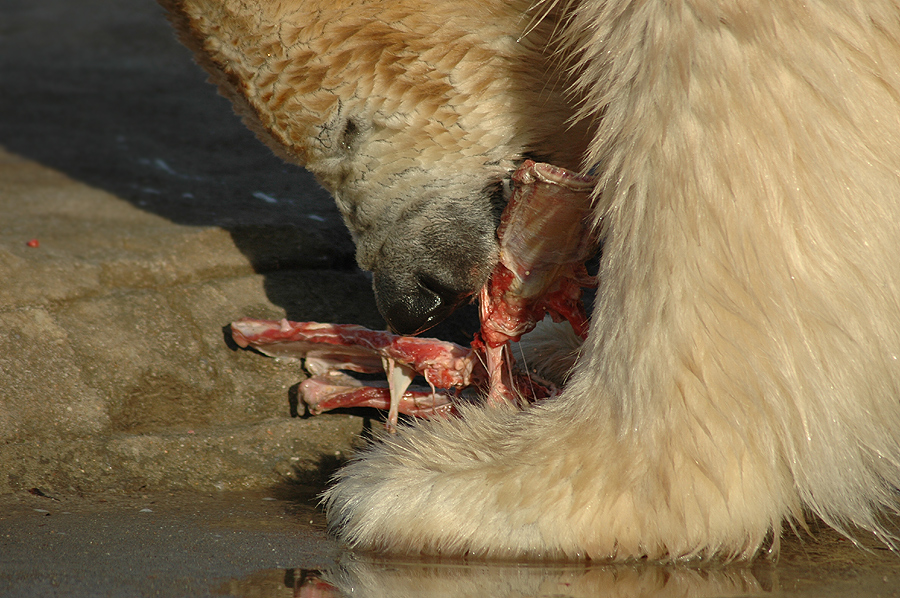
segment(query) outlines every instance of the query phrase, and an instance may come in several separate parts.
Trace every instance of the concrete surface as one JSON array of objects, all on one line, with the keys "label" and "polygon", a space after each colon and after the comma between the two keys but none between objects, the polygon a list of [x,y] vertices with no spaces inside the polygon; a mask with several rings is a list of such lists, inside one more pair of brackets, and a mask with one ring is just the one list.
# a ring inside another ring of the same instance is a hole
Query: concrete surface
[{"label": "concrete surface", "polygon": [[[768,594],[790,596],[898,596],[900,557],[876,547],[864,552],[826,531],[804,540],[788,539],[778,563],[762,559],[747,567],[664,568],[643,566],[571,567],[383,562],[345,553],[324,536],[322,514],[314,506],[330,472],[345,458],[373,413],[347,413],[301,418],[294,398],[300,369],[230,346],[222,328],[242,316],[345,322],[381,327],[367,275],[355,269],[352,244],[330,199],[303,170],[283,164],[245,130],[175,39],[153,0],[4,0],[0,5],[0,358],[0,596],[487,596],[676,596]],[[453,340],[469,339],[474,326],[471,310],[446,324],[436,335]]]}]

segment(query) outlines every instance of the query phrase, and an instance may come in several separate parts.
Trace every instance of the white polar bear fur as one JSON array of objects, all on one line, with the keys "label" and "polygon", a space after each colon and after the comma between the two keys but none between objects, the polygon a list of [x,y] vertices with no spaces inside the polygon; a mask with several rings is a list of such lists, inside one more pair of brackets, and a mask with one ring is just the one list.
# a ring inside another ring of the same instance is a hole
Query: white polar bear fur
[{"label": "white polar bear fur", "polygon": [[397,552],[518,558],[749,557],[769,539],[775,546],[784,521],[801,521],[808,510],[842,531],[854,525],[893,541],[880,516],[895,509],[900,476],[900,9],[896,2],[678,1],[585,0],[565,34],[583,69],[579,83],[589,98],[583,110],[602,118],[588,156],[602,177],[596,214],[604,239],[599,289],[590,334],[571,382],[559,399],[523,412],[470,409],[463,418],[418,425],[371,447],[341,472],[326,498],[331,527],[353,545]]},{"label": "white polar bear fur", "polygon": [[[336,194],[350,226],[359,235],[378,230],[379,211],[352,210],[380,193],[400,207],[425,184],[467,193],[488,170],[502,177],[532,146],[563,167],[577,141],[557,125],[567,109],[553,86],[572,75],[581,109],[572,119],[595,128],[581,163],[599,176],[595,214],[604,244],[590,332],[562,396],[526,410],[466,409],[461,418],[415,424],[366,448],[341,472],[325,499],[331,530],[354,547],[398,553],[501,558],[618,558],[750,557],[776,544],[784,526],[802,526],[810,513],[848,534],[866,530],[894,545],[889,516],[896,512],[900,470],[900,8],[894,0],[542,0],[530,11],[523,0],[328,0],[163,0],[185,39],[254,129],[282,155],[308,167]],[[378,135],[342,145],[335,136],[348,112]],[[378,39],[365,31],[399,40],[412,31],[397,60],[383,61]],[[533,47],[553,32],[562,43],[542,65]],[[359,236],[360,264],[376,263],[378,243]],[[474,52],[442,53],[444,45],[471,44]],[[418,85],[409,73],[426,73],[430,88]]]}]

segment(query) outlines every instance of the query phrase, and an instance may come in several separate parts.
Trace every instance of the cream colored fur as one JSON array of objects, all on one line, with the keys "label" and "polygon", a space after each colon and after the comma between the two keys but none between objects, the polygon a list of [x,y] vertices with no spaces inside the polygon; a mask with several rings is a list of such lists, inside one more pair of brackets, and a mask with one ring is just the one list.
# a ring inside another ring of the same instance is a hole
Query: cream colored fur
[{"label": "cream colored fur", "polygon": [[[842,531],[866,530],[894,542],[883,516],[896,510],[900,471],[900,8],[893,0],[573,0],[530,7],[502,0],[273,2],[261,10],[247,1],[165,0],[189,42],[257,129],[283,154],[310,167],[330,188],[370,194],[375,184],[419,185],[379,166],[389,156],[434,178],[465,186],[479,172],[507,169],[529,150],[565,165],[573,148],[584,149],[577,134],[568,141],[563,116],[597,127],[582,162],[600,175],[595,215],[604,243],[592,328],[563,396],[524,411],[467,409],[461,418],[418,424],[370,446],[342,471],[326,498],[331,529],[353,546],[392,552],[515,558],[751,557],[811,512]],[[338,102],[363,104],[389,127],[392,114],[405,122],[354,165],[372,175],[350,175],[316,141]],[[369,19],[405,40],[414,55],[385,81],[368,55],[337,52],[356,19]],[[470,56],[435,72],[435,87],[406,86],[403,77],[426,54],[436,61],[468,34]],[[577,115],[559,92],[571,72],[583,103]],[[434,117],[448,106],[457,129]],[[295,40],[290,52],[272,40]],[[357,217],[344,205],[348,225]]]}]

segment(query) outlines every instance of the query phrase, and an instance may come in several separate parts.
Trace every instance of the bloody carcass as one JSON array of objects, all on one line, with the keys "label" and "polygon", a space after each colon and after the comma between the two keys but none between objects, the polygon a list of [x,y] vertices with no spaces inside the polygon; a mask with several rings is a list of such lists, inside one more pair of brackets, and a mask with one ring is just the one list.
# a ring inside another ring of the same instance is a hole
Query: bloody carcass
[{"label": "bloody carcass", "polygon": [[[310,377],[300,384],[299,395],[312,414],[341,407],[369,406],[388,410],[388,429],[395,427],[399,412],[423,418],[450,413],[469,388],[489,404],[521,404],[553,395],[558,389],[552,384],[516,367],[508,347],[546,317],[570,323],[577,336],[586,337],[588,322],[582,300],[582,289],[595,283],[583,264],[596,251],[596,236],[592,234],[591,199],[595,179],[557,167],[528,160],[513,174],[513,191],[498,228],[499,260],[489,280],[479,294],[481,328],[469,348],[436,339],[401,336],[351,325],[245,319],[231,323],[232,335],[237,344],[279,358],[303,359]],[[363,383],[345,372],[373,373],[386,372],[386,383]],[[417,375],[426,384],[410,387]]]}]

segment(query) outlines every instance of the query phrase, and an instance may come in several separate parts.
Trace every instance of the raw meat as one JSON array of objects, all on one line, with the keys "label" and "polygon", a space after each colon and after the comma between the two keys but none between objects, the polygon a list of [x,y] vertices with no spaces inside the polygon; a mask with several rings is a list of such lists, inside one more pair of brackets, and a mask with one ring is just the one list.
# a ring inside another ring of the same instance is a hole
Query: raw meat
[{"label": "raw meat", "polygon": [[581,299],[582,288],[596,284],[587,273],[584,263],[596,249],[596,237],[589,234],[591,197],[595,179],[546,164],[527,161],[513,174],[515,190],[502,216],[498,232],[500,260],[479,296],[481,331],[472,346],[483,351],[490,381],[487,397],[488,404],[517,403],[541,397],[526,393],[521,383],[513,379],[512,358],[507,349],[509,341],[517,341],[547,315],[557,322],[568,320],[578,336],[586,337],[588,321]]},{"label": "raw meat", "polygon": [[[589,234],[593,178],[528,160],[513,175],[514,189],[498,230],[501,257],[490,279],[479,294],[481,329],[469,348],[435,339],[400,336],[352,325],[242,319],[232,324],[232,335],[239,346],[250,346],[269,356],[304,360],[311,377],[300,384],[300,395],[312,414],[341,407],[366,406],[389,410],[387,428],[394,429],[399,412],[421,417],[454,413],[454,402],[462,398],[464,389],[473,387],[491,404],[520,404],[552,396],[557,390],[553,385],[517,370],[508,350],[509,342],[518,340],[548,314],[555,322],[568,321],[583,339],[589,323],[581,300],[582,288],[595,284],[583,265],[596,249],[596,238]],[[386,372],[387,385],[364,385],[344,371],[364,373]],[[409,388],[415,376],[422,376],[427,387]]]},{"label": "raw meat", "polygon": [[[305,367],[312,376],[300,384],[299,394],[312,414],[342,407],[373,407],[389,410],[388,428],[394,428],[399,412],[422,417],[452,412],[451,396],[470,386],[482,387],[487,379],[485,371],[471,349],[437,339],[401,336],[382,331],[374,331],[360,326],[309,322],[270,321],[245,318],[231,323],[233,340],[241,347],[250,346],[271,357],[305,360]],[[365,386],[342,371],[365,373],[387,372],[388,386]],[[421,375],[429,386],[428,390],[407,388],[416,375]]]}]

